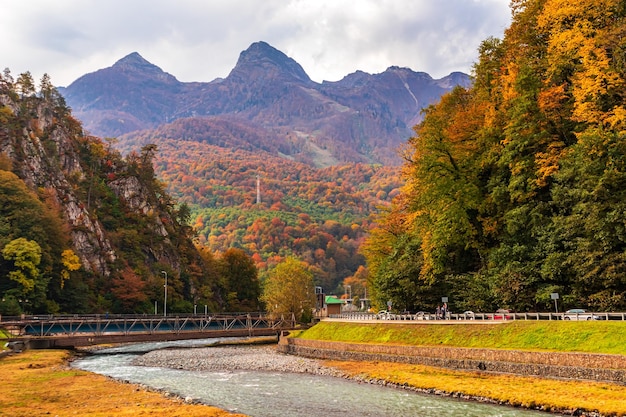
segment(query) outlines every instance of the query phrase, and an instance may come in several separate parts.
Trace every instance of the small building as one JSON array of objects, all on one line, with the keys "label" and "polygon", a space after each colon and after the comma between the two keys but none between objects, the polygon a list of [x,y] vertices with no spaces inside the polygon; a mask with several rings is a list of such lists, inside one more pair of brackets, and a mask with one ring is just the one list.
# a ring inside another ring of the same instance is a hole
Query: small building
[{"label": "small building", "polygon": [[335,296],[331,295],[325,297],[325,308],[327,317],[331,315],[337,314],[341,314],[342,308],[345,302],[345,300],[340,299]]}]

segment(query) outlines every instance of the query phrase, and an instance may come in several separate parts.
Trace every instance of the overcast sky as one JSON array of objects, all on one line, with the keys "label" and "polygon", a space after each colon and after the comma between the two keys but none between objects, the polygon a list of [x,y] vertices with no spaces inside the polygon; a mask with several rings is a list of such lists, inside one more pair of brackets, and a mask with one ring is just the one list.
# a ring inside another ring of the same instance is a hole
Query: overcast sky
[{"label": "overcast sky", "polygon": [[297,61],[314,81],[336,81],[357,70],[375,74],[393,65],[424,71],[438,79],[454,71],[470,73],[481,41],[491,36],[501,38],[510,21],[509,0],[31,0],[15,1],[1,0],[0,5],[0,70],[9,67],[13,76],[29,70],[37,82],[47,72],[56,86],[66,86],[82,75],[110,66],[133,51],[182,81],[207,81],[226,76],[236,64],[239,54],[254,42],[265,41]]}]

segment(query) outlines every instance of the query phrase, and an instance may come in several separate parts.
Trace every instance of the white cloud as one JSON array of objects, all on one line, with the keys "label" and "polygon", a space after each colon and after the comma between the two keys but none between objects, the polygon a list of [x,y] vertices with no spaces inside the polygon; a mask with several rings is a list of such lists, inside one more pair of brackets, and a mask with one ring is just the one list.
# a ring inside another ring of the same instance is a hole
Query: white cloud
[{"label": "white cloud", "polygon": [[265,41],[295,59],[315,81],[336,80],[356,70],[378,73],[392,65],[405,66],[417,71],[425,71],[438,78],[454,71],[470,72],[480,42],[490,36],[501,37],[511,18],[507,0],[362,0],[350,0],[110,0],[106,1],[84,0],[31,0],[0,4],[0,33],[3,43],[0,66],[9,67],[14,74],[29,70],[37,80],[46,71],[56,85],[67,85],[83,74],[107,67],[129,53],[136,51],[149,61],[183,81],[206,81],[227,76],[235,64],[240,52],[256,41]]}]

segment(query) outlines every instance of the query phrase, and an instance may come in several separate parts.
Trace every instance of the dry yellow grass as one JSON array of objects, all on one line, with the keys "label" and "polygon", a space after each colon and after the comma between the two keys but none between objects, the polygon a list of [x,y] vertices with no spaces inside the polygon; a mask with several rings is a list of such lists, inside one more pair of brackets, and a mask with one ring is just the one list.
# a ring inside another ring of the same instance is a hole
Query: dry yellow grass
[{"label": "dry yellow grass", "polygon": [[340,369],[350,375],[358,375],[391,382],[397,384],[404,384],[421,389],[434,389],[451,393],[455,392],[477,397],[486,397],[512,405],[531,408],[543,406],[546,411],[579,409],[589,411],[595,411],[608,416],[626,416],[626,386],[586,381],[564,381],[507,375],[487,375],[477,372],[466,372],[446,370],[426,366],[405,364],[378,362],[359,362],[325,361],[326,365]]},{"label": "dry yellow grass", "polygon": [[[370,323],[364,324],[333,322],[323,322],[301,333],[294,332],[292,336],[306,339],[362,343],[412,345],[417,346],[443,346],[540,351],[603,353],[625,355],[626,327],[620,322],[546,322],[517,321],[504,324],[487,324],[439,325],[432,323],[416,325]],[[607,416],[626,416],[626,385],[585,381],[547,379],[507,375],[499,375],[447,370],[417,365],[376,362],[330,362],[326,363],[353,375],[361,375],[398,384],[406,384],[419,389],[432,389],[478,397],[485,397],[496,401],[529,408],[542,407],[546,410],[576,410],[596,411]]]},{"label": "dry yellow grass", "polygon": [[2,380],[0,384],[0,416],[20,417],[47,416],[151,416],[212,417],[243,416],[239,414],[233,414],[211,406],[186,404],[181,401],[166,397],[160,393],[147,391],[135,385],[116,382],[106,377],[70,368],[67,364],[70,355],[67,351],[51,350],[31,350],[19,354],[7,356],[0,360],[0,373]]}]

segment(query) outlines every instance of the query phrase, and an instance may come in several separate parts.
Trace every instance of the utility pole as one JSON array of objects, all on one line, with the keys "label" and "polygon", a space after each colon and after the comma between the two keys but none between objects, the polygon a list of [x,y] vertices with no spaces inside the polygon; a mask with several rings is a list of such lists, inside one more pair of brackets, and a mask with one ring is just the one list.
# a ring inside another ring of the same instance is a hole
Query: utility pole
[{"label": "utility pole", "polygon": [[257,174],[256,179],[256,190],[257,194],[256,203],[259,204],[261,203],[261,199],[260,184],[260,175]]},{"label": "utility pole", "polygon": [[165,275],[164,294],[164,317],[168,316],[167,315],[167,273],[166,271],[160,271]]}]

